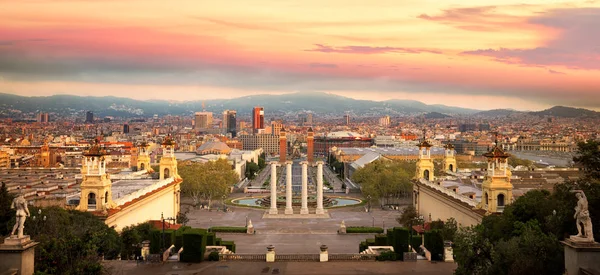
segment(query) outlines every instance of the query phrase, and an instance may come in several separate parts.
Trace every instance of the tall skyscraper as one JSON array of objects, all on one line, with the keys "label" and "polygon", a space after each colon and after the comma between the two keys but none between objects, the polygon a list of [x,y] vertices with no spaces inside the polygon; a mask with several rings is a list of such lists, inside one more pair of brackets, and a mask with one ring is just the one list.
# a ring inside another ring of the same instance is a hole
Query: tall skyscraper
[{"label": "tall skyscraper", "polygon": [[212,127],[213,117],[213,116],[212,112],[196,112],[195,115],[195,130],[207,129]]},{"label": "tall skyscraper", "polygon": [[349,114],[345,114],[344,117],[344,118],[346,125],[349,125],[350,123],[350,116]]},{"label": "tall skyscraper", "polygon": [[94,116],[93,112],[89,111],[87,111],[86,114],[86,118],[85,123],[93,123],[94,121]]},{"label": "tall skyscraper", "polygon": [[383,127],[389,127],[390,125],[390,117],[388,116],[384,116],[379,119],[379,125]]},{"label": "tall skyscraper", "polygon": [[264,108],[262,107],[256,106],[258,107],[254,107],[252,116],[253,122],[252,120],[253,128],[253,133],[256,134],[263,131],[264,129]]},{"label": "tall skyscraper", "polygon": [[233,110],[225,110],[223,113],[223,123],[222,127],[224,128],[226,133],[231,133],[232,137],[236,137],[237,133],[236,126],[237,122],[236,120],[237,112]]},{"label": "tall skyscraper", "polygon": [[309,126],[313,124],[313,114],[311,113],[302,113],[304,114],[299,114],[299,121],[298,121],[300,125],[305,126]]},{"label": "tall skyscraper", "polygon": [[274,120],[276,121],[271,121],[271,134],[274,135],[280,135],[280,132],[283,127],[283,124],[281,120]]},{"label": "tall skyscraper", "polygon": [[39,113],[37,117],[37,121],[40,123],[48,123],[49,121],[49,114],[47,113]]},{"label": "tall skyscraper", "polygon": [[123,126],[123,133],[125,134],[129,134],[130,130],[130,127],[126,122]]}]

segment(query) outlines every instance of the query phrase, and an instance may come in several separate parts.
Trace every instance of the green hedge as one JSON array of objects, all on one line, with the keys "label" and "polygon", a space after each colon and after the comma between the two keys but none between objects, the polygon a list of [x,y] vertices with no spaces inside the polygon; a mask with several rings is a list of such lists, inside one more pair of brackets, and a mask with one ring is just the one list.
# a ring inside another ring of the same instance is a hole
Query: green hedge
[{"label": "green hedge", "polygon": [[203,261],[206,247],[207,239],[207,234],[206,230],[200,229],[188,229],[183,234],[183,247],[184,249],[181,255],[180,262],[190,262],[195,263]]},{"label": "green hedge", "polygon": [[208,261],[219,261],[219,253],[214,251],[210,253],[208,257]]},{"label": "green hedge", "polygon": [[215,245],[218,246],[222,246],[222,239],[220,238],[216,238],[215,241]]},{"label": "green hedge", "polygon": [[432,230],[434,231],[426,232],[425,235],[424,244],[427,249],[431,253],[432,257],[431,255],[433,261],[439,261],[443,260],[444,249],[444,245],[442,236],[440,231],[438,230]]},{"label": "green hedge", "polygon": [[160,247],[161,245],[161,233],[159,230],[155,229],[152,229],[150,233],[150,253],[153,254],[159,254],[161,249]]},{"label": "green hedge", "polygon": [[394,261],[398,260],[398,256],[400,256],[396,253],[391,251],[385,251],[387,252],[382,252],[380,255],[376,256],[376,260],[379,261]]},{"label": "green hedge", "polygon": [[362,252],[368,248],[368,246],[366,242],[364,241],[360,243],[359,246],[359,253]]},{"label": "green hedge", "polygon": [[383,233],[384,231],[384,229],[380,227],[358,227],[354,226],[352,227],[347,227],[346,229],[346,233]]},{"label": "green hedge", "polygon": [[215,233],[207,233],[207,246],[215,246],[216,244],[216,238]]},{"label": "green hedge", "polygon": [[411,246],[416,250],[414,251],[418,251],[419,248],[423,242],[422,237],[420,236],[412,236],[411,241]]},{"label": "green hedge", "polygon": [[183,233],[187,230],[191,229],[191,227],[187,226],[183,226],[176,230],[175,232],[174,243],[175,247],[175,251],[179,251],[179,250],[183,245]]},{"label": "green hedge", "polygon": [[375,235],[375,246],[388,246],[388,240],[387,235],[383,234],[377,234],[379,235]]},{"label": "green hedge", "polygon": [[392,246],[394,247],[394,251],[399,254],[401,254],[404,252],[408,252],[409,233],[408,229],[399,227],[395,227],[397,228],[394,228],[391,234],[388,234],[388,243]]},{"label": "green hedge", "polygon": [[232,241],[222,241],[221,244],[222,246],[226,246],[226,248],[234,253],[236,252],[236,247],[234,242]]},{"label": "green hedge", "polygon": [[247,231],[246,227],[212,227],[208,230],[211,232],[234,233],[246,233]]}]

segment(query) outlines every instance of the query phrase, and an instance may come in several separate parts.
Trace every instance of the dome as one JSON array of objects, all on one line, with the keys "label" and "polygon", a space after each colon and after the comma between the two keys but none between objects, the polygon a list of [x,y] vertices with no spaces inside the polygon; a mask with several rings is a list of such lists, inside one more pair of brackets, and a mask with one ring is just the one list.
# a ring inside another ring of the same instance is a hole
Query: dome
[{"label": "dome", "polygon": [[205,143],[200,146],[196,151],[196,153],[200,155],[213,154],[228,154],[231,152],[231,148],[225,144],[225,143],[218,140],[213,140]]}]

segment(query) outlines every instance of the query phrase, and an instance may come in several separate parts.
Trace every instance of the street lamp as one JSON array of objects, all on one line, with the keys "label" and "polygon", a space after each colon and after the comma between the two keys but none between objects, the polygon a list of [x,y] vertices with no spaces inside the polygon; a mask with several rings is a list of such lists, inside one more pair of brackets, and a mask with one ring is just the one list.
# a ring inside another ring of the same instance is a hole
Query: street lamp
[{"label": "street lamp", "polygon": [[171,221],[175,221],[177,219],[172,217],[168,218],[164,218],[163,214],[161,211],[162,229],[162,247],[161,245],[163,252],[166,249],[165,244],[166,246],[165,233],[165,220]]}]

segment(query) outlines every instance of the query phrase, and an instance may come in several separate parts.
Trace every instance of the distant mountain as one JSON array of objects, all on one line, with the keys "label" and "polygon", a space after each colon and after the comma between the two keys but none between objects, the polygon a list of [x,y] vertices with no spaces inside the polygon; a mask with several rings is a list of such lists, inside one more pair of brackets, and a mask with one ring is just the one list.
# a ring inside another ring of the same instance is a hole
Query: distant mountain
[{"label": "distant mountain", "polygon": [[492,110],[484,111],[473,114],[475,115],[473,116],[490,117],[503,117],[515,114],[519,114],[523,112],[510,109],[494,109]]},{"label": "distant mountain", "polygon": [[438,112],[437,112],[431,112],[424,115],[425,118],[435,119],[448,118],[453,116],[446,115]]},{"label": "distant mountain", "polygon": [[163,115],[169,114],[176,115],[190,115],[194,112],[201,111],[203,101],[207,111],[219,113],[226,109],[237,110],[240,115],[249,114],[254,106],[263,106],[266,112],[275,115],[282,115],[308,111],[319,114],[340,114],[348,113],[359,116],[398,115],[416,115],[434,112],[451,115],[467,115],[479,112],[477,110],[440,105],[428,105],[418,101],[408,100],[389,100],[381,102],[366,100],[358,100],[346,97],[324,93],[309,92],[307,93],[294,93],[278,95],[254,95],[231,99],[224,99],[200,101],[172,102],[160,100],[141,101],[127,98],[109,97],[85,97],[66,95],[59,95],[44,97],[26,97],[0,93],[0,116],[8,116],[10,112],[34,113],[39,111],[52,112],[64,115],[73,114],[89,110],[94,112],[97,117],[107,116],[124,117],[148,117],[154,114]]},{"label": "distant mountain", "polygon": [[581,108],[577,108],[561,106],[556,106],[542,111],[534,112],[528,112],[532,115],[543,116],[551,116],[567,118],[574,118],[589,117],[600,118],[600,112],[597,112]]}]

